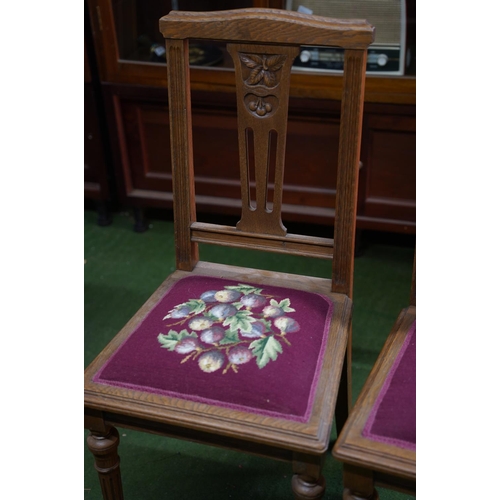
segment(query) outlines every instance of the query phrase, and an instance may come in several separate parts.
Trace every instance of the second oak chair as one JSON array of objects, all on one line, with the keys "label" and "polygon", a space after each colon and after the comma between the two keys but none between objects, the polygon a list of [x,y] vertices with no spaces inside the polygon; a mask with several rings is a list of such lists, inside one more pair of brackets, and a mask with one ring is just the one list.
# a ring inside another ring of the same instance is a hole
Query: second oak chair
[{"label": "second oak chair", "polygon": [[375,485],[402,491],[414,496],[416,492],[416,260],[415,258],[409,306],[400,312],[384,345],[368,377],[349,417],[333,448],[333,456],[343,463],[344,500],[375,500],[379,498]]}]

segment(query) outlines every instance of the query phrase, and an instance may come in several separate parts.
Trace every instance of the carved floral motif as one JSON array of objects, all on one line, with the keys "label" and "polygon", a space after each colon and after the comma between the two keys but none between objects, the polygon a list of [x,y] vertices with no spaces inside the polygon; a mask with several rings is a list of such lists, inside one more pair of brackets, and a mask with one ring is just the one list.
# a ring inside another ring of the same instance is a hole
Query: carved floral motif
[{"label": "carved floral motif", "polygon": [[283,55],[268,55],[264,54],[260,55],[254,54],[240,54],[240,59],[245,66],[251,70],[249,75],[245,82],[248,85],[256,85],[260,84],[268,87],[272,87],[276,86],[278,82],[277,73],[282,67],[287,57]]},{"label": "carved floral motif", "polygon": [[[242,64],[243,72],[243,79],[246,85],[250,87],[256,87],[261,86],[271,89],[277,87],[279,83],[280,76],[279,72],[282,68],[286,60],[286,56],[278,54],[257,54],[239,53],[239,57]],[[244,99],[247,110],[255,116],[260,118],[267,117],[272,114],[278,106],[278,99],[271,91],[271,95],[263,96],[261,90],[260,95],[249,94]]]}]

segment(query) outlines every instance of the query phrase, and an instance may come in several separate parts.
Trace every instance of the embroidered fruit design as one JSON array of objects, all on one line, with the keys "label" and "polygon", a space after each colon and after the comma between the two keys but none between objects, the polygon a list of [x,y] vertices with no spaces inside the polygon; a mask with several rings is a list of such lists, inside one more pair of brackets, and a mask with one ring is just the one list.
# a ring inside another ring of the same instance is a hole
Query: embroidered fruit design
[{"label": "embroidered fruit design", "polygon": [[163,319],[168,333],[160,333],[157,338],[161,347],[185,356],[179,362],[195,361],[203,372],[210,373],[222,370],[223,375],[230,370],[237,373],[240,366],[254,361],[259,368],[263,368],[271,361],[275,361],[283,351],[283,344],[292,345],[285,335],[300,331],[300,324],[288,314],[295,312],[288,298],[277,300],[271,295],[264,293],[264,289],[245,284],[241,284],[234,286],[226,286],[221,290],[209,290],[201,294],[199,298],[191,299],[172,308]]}]

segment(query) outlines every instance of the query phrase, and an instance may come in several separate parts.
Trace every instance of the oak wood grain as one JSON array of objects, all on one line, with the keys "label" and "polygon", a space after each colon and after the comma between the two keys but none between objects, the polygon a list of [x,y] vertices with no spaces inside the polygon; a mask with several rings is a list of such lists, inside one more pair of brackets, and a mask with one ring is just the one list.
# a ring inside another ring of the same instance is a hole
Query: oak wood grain
[{"label": "oak wood grain", "polygon": [[169,40],[166,43],[169,62],[168,66],[169,80],[169,106],[171,121],[176,124],[170,128],[172,146],[171,151],[173,189],[175,195],[173,201],[176,216],[175,231],[177,268],[188,271],[192,269],[198,260],[198,248],[196,243],[191,240],[189,228],[191,223],[196,219],[196,210],[194,188],[193,153],[191,115],[191,102],[189,72],[189,46],[187,41]]},{"label": "oak wood grain", "polygon": [[236,229],[235,227],[205,223],[195,222],[191,224],[191,234],[192,240],[201,243],[215,244],[238,248],[248,248],[286,254],[332,259],[333,253],[333,239],[318,237],[313,237],[301,235],[289,234],[282,236],[263,234],[259,236]]},{"label": "oak wood grain", "polygon": [[336,207],[335,238],[333,261],[333,271],[332,290],[346,294],[352,298],[353,291],[354,249],[359,171],[359,162],[361,143],[361,136],[366,59],[367,55],[366,51],[356,50],[347,50],[345,54],[344,79],[344,87],[342,100],[338,163]]},{"label": "oak wood grain", "polygon": [[[365,20],[343,20],[310,15],[278,9],[267,9],[251,8],[220,12],[204,13],[173,11],[160,19],[160,30],[165,38],[182,39],[186,38],[207,39],[216,40],[221,39],[234,42],[250,41],[257,43],[320,45],[335,46],[346,48],[365,48],[374,41],[375,28]],[[220,37],[223,31],[225,36]]]}]

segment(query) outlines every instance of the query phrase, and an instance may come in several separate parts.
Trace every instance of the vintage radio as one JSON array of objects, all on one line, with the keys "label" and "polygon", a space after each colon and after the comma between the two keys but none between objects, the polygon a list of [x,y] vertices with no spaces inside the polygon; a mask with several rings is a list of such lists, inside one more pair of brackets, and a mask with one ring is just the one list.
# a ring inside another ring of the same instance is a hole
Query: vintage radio
[{"label": "vintage radio", "polygon": [[[322,16],[340,18],[366,19],[376,27],[375,42],[368,48],[367,73],[373,74],[400,75],[404,74],[405,66],[406,12],[405,0],[286,0],[286,9]],[[304,46],[294,64],[294,69],[302,69],[331,72],[341,72],[343,68],[343,50],[331,48]]]}]

